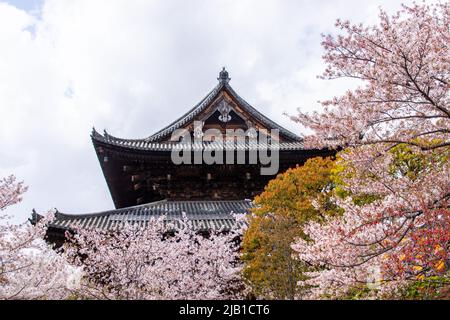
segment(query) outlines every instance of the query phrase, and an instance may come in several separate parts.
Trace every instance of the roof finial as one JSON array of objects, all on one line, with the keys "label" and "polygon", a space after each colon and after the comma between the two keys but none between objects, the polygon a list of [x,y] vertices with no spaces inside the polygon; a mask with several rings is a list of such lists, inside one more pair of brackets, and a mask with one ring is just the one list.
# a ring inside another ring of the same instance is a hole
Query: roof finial
[{"label": "roof finial", "polygon": [[229,78],[229,74],[228,73],[225,69],[225,67],[223,67],[221,72],[219,73],[219,77],[216,79],[220,81],[218,82],[224,83],[228,83],[231,78]]}]

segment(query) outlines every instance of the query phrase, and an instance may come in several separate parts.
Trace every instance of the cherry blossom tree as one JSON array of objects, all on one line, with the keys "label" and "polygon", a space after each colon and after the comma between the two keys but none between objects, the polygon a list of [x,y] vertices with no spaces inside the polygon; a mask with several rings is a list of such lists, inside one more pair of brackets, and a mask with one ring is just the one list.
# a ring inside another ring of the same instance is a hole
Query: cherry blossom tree
[{"label": "cherry blossom tree", "polygon": [[[241,279],[241,267],[239,245],[242,229],[246,224],[239,223],[232,230],[202,234],[195,231],[191,223],[186,219],[172,221],[168,224],[164,217],[149,220],[145,226],[125,225],[123,229],[108,231],[79,229],[67,234],[68,240],[61,250],[55,249],[44,241],[47,227],[54,217],[51,212],[39,219],[34,226],[28,223],[16,224],[9,223],[9,216],[3,213],[7,207],[20,201],[23,194],[27,189],[22,182],[16,182],[14,175],[0,181],[0,207],[1,211],[0,240],[0,299],[7,299],[162,299],[233,299],[245,297],[247,290]],[[236,216],[237,220],[241,221],[244,217]]]},{"label": "cherry blossom tree", "polygon": [[164,216],[159,219],[152,219],[143,226],[128,224],[119,230],[114,231],[88,230],[77,230],[65,247],[65,252],[70,261],[83,268],[84,275],[77,292],[78,297],[101,299],[231,299],[242,298],[246,293],[246,289],[241,279],[241,264],[236,240],[241,236],[242,231],[236,228],[226,232],[212,232],[206,236],[195,232],[189,220],[175,221],[170,224],[164,223]]},{"label": "cherry blossom tree", "polygon": [[67,265],[66,260],[55,252],[43,239],[48,221],[53,218],[50,213],[35,226],[28,223],[18,224],[13,224],[8,221],[11,217],[4,212],[6,208],[21,201],[23,193],[28,189],[20,182],[16,182],[14,175],[0,180],[0,299],[62,299],[70,296],[70,280],[74,269]]},{"label": "cherry blossom tree", "polygon": [[425,5],[403,6],[403,10],[391,17],[384,11],[380,11],[380,24],[376,26],[351,25],[349,21],[337,20],[336,27],[344,31],[347,35],[325,36],[322,44],[326,52],[323,58],[329,64],[321,78],[327,79],[348,78],[360,79],[364,85],[339,97],[323,102],[324,113],[307,114],[301,113],[293,119],[316,131],[315,139],[310,142],[335,146],[353,146],[379,144],[393,145],[404,143],[426,150],[449,146],[448,136],[450,132],[449,88],[450,56],[449,50],[450,36],[450,3],[444,3],[433,6]]},{"label": "cherry blossom tree", "polygon": [[311,223],[304,229],[312,241],[299,240],[292,245],[299,258],[316,268],[306,284],[312,285],[311,297],[338,296],[346,293],[351,288],[372,280],[379,284],[379,294],[394,289],[410,279],[420,279],[447,272],[449,256],[450,138],[450,3],[442,3],[437,5],[415,4],[411,7],[403,6],[402,10],[392,17],[380,10],[380,25],[369,27],[338,20],[336,26],[345,33],[336,37],[329,35],[324,37],[325,61],[329,64],[322,77],[326,79],[347,78],[359,79],[363,85],[343,95],[322,103],[325,111],[309,114],[301,113],[292,119],[315,131],[304,143],[316,146],[343,147],[348,149],[340,153],[338,161],[344,169],[340,174],[345,197],[336,197],[337,204],[346,211],[342,217],[329,218],[326,224]]}]

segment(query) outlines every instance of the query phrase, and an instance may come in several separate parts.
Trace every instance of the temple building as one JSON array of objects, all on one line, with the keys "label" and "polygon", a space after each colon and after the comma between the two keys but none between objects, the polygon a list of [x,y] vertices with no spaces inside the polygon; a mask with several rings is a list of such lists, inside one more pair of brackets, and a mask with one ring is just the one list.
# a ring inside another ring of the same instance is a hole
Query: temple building
[{"label": "temple building", "polygon": [[[238,95],[230,85],[229,73],[224,68],[219,75],[217,85],[195,106],[172,123],[146,138],[140,139],[118,138],[106,132],[102,134],[93,129],[91,139],[113,201],[115,209],[103,212],[73,215],[57,211],[56,215],[48,230],[48,236],[51,241],[63,240],[65,231],[76,227],[110,229],[120,228],[126,222],[143,224],[151,218],[164,215],[167,220],[177,220],[184,213],[197,229],[220,229],[232,227],[235,222],[232,213],[247,213],[252,206],[251,198],[263,191],[265,185],[279,173],[297,165],[301,165],[310,157],[333,155],[331,150],[305,149],[302,142],[302,138],[282,127],[264,115]],[[264,169],[269,166],[267,159],[277,164],[274,172],[264,173]],[[213,157],[213,163],[201,158],[204,154]],[[32,222],[40,216],[33,212]],[[186,161],[182,162],[173,157],[180,157]],[[226,138],[218,139],[218,134],[222,134]],[[228,135],[229,131],[240,135]]]}]

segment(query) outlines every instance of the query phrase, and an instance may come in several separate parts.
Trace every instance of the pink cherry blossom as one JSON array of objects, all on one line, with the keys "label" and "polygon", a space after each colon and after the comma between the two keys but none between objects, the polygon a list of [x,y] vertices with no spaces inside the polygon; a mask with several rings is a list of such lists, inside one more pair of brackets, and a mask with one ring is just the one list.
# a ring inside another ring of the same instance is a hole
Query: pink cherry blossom
[{"label": "pink cherry blossom", "polygon": [[[378,290],[371,291],[374,296],[394,291],[411,280],[442,274],[446,271],[449,254],[450,142],[450,3],[414,5],[403,9],[391,18],[384,11],[380,11],[380,24],[376,26],[351,25],[348,21],[338,21],[336,26],[346,33],[336,37],[326,36],[323,45],[326,52],[324,58],[328,65],[322,77],[328,79],[347,77],[361,80],[362,86],[339,97],[323,102],[323,113],[300,114],[292,119],[315,131],[315,135],[306,139],[306,144],[348,148],[340,154],[340,161],[345,168],[343,176],[343,187],[350,196],[344,199],[336,197],[336,202],[346,211],[342,216],[329,218],[324,224],[310,223],[304,229],[312,241],[298,240],[292,246],[300,258],[316,268],[309,274],[311,278],[302,283],[312,285],[309,298],[344,296],[350,288],[376,282]],[[393,149],[406,145],[423,162],[413,177],[402,170],[394,170]],[[355,205],[356,196],[375,195],[375,200],[369,203]]]},{"label": "pink cherry blossom", "polygon": [[14,175],[0,180],[0,299],[64,299],[70,295],[70,278],[75,269],[71,268],[63,257],[56,253],[43,239],[46,229],[45,225],[52,219],[52,213],[48,214],[35,226],[25,223],[19,225],[10,223],[9,217],[4,210],[8,207],[21,201],[22,194],[28,189],[20,182],[16,182]]},{"label": "pink cherry blossom", "polygon": [[240,238],[241,232],[239,228],[223,233],[212,233],[206,236],[195,231],[187,219],[168,225],[164,223],[165,216],[158,219],[151,219],[144,228],[128,224],[116,232],[84,229],[76,230],[76,234],[70,237],[71,241],[65,245],[65,253],[69,260],[83,268],[84,274],[77,291],[78,297],[101,299],[233,299],[245,297],[246,289],[241,279],[241,265],[236,240]]}]

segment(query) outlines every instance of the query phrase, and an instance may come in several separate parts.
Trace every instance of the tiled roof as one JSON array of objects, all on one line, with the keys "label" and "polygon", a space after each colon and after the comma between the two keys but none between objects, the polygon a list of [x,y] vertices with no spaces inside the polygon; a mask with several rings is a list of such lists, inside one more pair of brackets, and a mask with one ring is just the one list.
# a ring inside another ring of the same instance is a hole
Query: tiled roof
[{"label": "tiled roof", "polygon": [[103,135],[99,133],[94,129],[91,136],[94,141],[101,142],[111,145],[122,147],[135,150],[163,151],[182,150],[223,150],[221,149],[230,150],[256,150],[260,149],[299,150],[303,150],[304,146],[302,141],[290,142],[284,142],[277,144],[267,144],[252,142],[237,142],[230,145],[226,143],[212,142],[196,142],[192,143],[172,142],[154,142],[143,139],[142,140],[136,139],[123,139],[115,137],[105,132]]},{"label": "tiled roof", "polygon": [[[178,201],[165,200],[137,206],[89,214],[80,214],[74,215],[57,212],[54,219],[49,225],[49,227],[66,230],[81,228],[109,230],[121,229],[126,223],[137,224],[141,226],[145,226],[151,218],[158,218],[165,215],[164,222],[178,224],[178,221],[183,218],[184,213],[187,219],[192,222],[194,229],[201,230],[218,230],[229,229],[236,225],[236,221],[233,214],[248,213],[250,208],[253,206],[250,200],[207,201]],[[33,223],[40,218],[34,211],[31,220]]]}]

